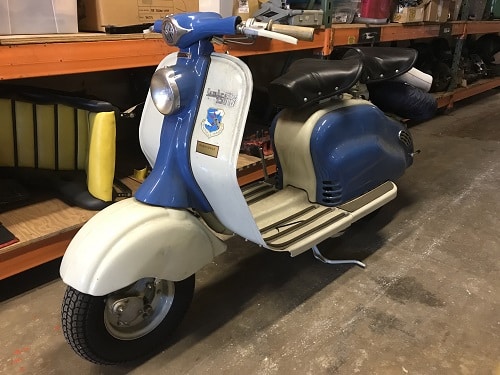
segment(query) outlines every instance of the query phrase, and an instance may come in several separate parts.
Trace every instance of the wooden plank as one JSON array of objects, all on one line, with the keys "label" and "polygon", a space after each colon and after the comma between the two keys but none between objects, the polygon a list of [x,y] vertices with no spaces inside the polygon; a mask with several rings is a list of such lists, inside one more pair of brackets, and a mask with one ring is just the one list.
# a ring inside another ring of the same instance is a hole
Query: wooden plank
[{"label": "wooden plank", "polygon": [[382,29],[381,41],[396,41],[417,39],[426,38],[430,38],[435,37],[439,35],[440,25],[438,24],[422,24],[411,26],[403,24],[390,24],[390,26]]},{"label": "wooden plank", "polygon": [[[10,252],[67,232],[80,228],[83,224],[96,214],[97,211],[88,210],[75,206],[70,206],[59,199],[54,197],[50,197],[9,211],[0,213],[0,222],[19,239],[19,242],[0,249],[0,254]],[[124,178],[120,180],[134,192],[136,191],[140,184],[129,178]]]},{"label": "wooden plank", "polygon": [[238,171],[242,170],[242,169],[260,162],[260,158],[253,156],[245,154],[239,154],[238,160],[237,163],[237,169]]},{"label": "wooden plank", "polygon": [[170,47],[160,39],[149,39],[147,40],[128,40],[93,42],[76,42],[45,44],[28,44],[5,46],[0,46],[0,79],[10,79],[78,73],[100,71],[157,65],[163,57],[177,49]]},{"label": "wooden plank", "polygon": [[[440,29],[441,25],[432,23],[405,24],[391,23],[384,25],[370,25],[360,24],[338,25],[332,25],[333,35],[333,45],[336,46],[354,44],[358,43],[359,29],[369,26],[380,27],[381,29],[381,34],[380,41],[383,42],[407,40],[415,39],[430,38],[439,36]],[[464,30],[464,22],[452,22],[452,35],[461,35]]]},{"label": "wooden plank", "polygon": [[0,222],[19,239],[19,242],[1,249],[0,254],[2,254],[31,244],[80,227],[95,214],[95,212],[76,207],[69,206],[57,198],[53,198],[8,211],[4,213],[0,214]]},{"label": "wooden plank", "polygon": [[[241,186],[246,185],[264,178],[263,168],[260,164],[254,168],[250,168],[243,174],[238,177],[238,182]],[[266,170],[268,175],[272,175],[272,174],[276,173],[276,165],[272,159],[266,166]]]},{"label": "wooden plank", "polygon": [[359,29],[366,26],[365,25],[357,24],[353,24],[351,25],[332,25],[330,39],[331,46],[338,46],[354,44],[358,43]]},{"label": "wooden plank", "polygon": [[71,240],[78,230],[73,228],[73,230],[65,232],[38,242],[0,254],[0,280],[14,275],[45,263],[63,256],[64,253]]},{"label": "wooden plank", "polygon": [[55,43],[78,42],[97,42],[123,40],[162,39],[161,34],[154,33],[142,34],[116,34],[94,33],[82,33],[68,34],[49,34],[27,35],[0,35],[0,45],[38,44]]},{"label": "wooden plank", "polygon": [[454,103],[458,101],[463,100],[500,86],[500,77],[494,78],[481,80],[472,84],[467,87],[462,87],[458,88],[452,92],[447,93],[445,92],[436,94],[439,108],[452,108]]},{"label": "wooden plank", "polygon": [[228,53],[234,56],[240,57],[245,56],[259,55],[294,51],[323,48],[323,43],[324,31],[319,29],[315,31],[314,41],[300,41],[295,45],[276,40],[273,40],[265,38],[259,38],[254,41],[253,44],[248,45],[236,44],[215,45],[215,51],[223,53]]},{"label": "wooden plank", "polygon": [[496,20],[494,21],[477,21],[473,22],[469,21],[466,24],[466,34],[475,34],[498,33],[500,30],[500,20]]},{"label": "wooden plank", "polygon": [[[89,37],[89,41],[70,41],[54,43],[42,42],[43,38],[28,39],[21,39],[14,43],[8,39],[3,39],[3,45],[0,45],[0,79],[15,79],[44,76],[50,76],[131,68],[157,65],[167,54],[177,51],[177,48],[168,46],[161,37],[141,37],[136,39],[108,36],[102,40],[98,40],[94,37]],[[216,51],[224,53],[229,53],[235,56],[242,56],[283,52],[298,50],[321,48],[323,40],[321,35],[312,42],[299,42],[297,46],[278,41],[259,38],[254,44],[247,46],[233,44],[229,45],[216,45]],[[52,36],[46,40],[53,40]],[[115,40],[109,38],[120,38]]]}]

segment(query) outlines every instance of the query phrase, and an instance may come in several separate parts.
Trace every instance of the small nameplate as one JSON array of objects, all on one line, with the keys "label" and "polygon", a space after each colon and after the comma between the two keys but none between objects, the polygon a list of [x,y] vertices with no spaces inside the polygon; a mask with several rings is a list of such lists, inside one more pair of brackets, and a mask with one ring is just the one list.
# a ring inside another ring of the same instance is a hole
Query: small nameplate
[{"label": "small nameplate", "polygon": [[196,150],[196,152],[209,156],[216,158],[217,158],[219,149],[219,146],[214,145],[199,141],[197,141]]},{"label": "small nameplate", "polygon": [[191,59],[191,53],[187,52],[178,52],[177,54],[177,58],[182,58]]}]

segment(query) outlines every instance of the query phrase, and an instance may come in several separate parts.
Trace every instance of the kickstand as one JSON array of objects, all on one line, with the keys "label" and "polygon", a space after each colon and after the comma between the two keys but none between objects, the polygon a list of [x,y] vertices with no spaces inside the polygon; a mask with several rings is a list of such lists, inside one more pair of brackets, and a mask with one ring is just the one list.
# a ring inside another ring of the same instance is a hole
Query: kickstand
[{"label": "kickstand", "polygon": [[259,147],[258,149],[259,151],[260,159],[263,171],[264,176],[264,180],[265,182],[269,182],[269,175],[267,171],[267,166],[265,157],[263,147]]},{"label": "kickstand", "polygon": [[313,253],[314,257],[324,263],[329,264],[336,264],[334,265],[343,264],[354,264],[359,266],[362,268],[366,268],[366,266],[363,262],[356,260],[332,260],[325,257],[322,254],[318,248],[315,244],[312,248]]}]

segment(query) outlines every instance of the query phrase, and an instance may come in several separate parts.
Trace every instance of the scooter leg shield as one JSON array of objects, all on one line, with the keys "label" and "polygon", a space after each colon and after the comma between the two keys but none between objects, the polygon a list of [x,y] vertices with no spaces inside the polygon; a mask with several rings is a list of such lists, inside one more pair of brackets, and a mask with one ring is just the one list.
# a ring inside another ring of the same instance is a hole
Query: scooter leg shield
[{"label": "scooter leg shield", "polygon": [[218,238],[201,222],[186,210],[149,206],[130,198],[114,204],[101,211],[88,221],[75,236],[66,251],[61,264],[60,273],[64,282],[83,293],[96,296],[104,295],[127,286],[141,278],[152,277],[174,281],[182,280],[188,277],[210,262],[217,255],[225,251],[227,245]]}]

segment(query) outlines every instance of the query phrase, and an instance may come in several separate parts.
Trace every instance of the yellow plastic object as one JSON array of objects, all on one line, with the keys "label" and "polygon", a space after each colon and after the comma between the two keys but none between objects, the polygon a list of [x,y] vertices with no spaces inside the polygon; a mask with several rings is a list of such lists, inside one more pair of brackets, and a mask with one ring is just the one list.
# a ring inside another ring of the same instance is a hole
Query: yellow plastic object
[{"label": "yellow plastic object", "polygon": [[148,174],[149,171],[147,166],[139,170],[138,169],[134,169],[133,174],[133,178],[138,181],[141,182],[143,182],[146,178]]},{"label": "yellow plastic object", "polygon": [[115,141],[116,137],[115,120],[115,116],[114,112],[101,112],[99,113],[91,113],[89,117],[89,147],[87,169],[87,183],[89,192],[95,197],[105,201],[112,201],[112,191],[114,175],[116,146]]}]

